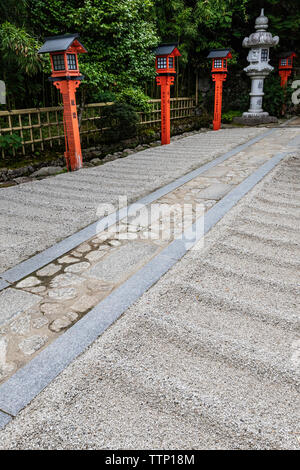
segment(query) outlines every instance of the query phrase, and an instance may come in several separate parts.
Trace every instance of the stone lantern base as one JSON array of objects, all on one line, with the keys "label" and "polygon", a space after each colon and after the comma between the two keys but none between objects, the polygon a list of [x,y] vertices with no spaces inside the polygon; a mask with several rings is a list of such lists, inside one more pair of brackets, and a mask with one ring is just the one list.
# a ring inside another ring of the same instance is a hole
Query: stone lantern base
[{"label": "stone lantern base", "polygon": [[277,123],[278,119],[274,116],[270,116],[267,112],[257,113],[252,113],[246,112],[240,117],[235,117],[233,120],[234,123],[239,124],[251,126],[255,126],[261,124]]}]

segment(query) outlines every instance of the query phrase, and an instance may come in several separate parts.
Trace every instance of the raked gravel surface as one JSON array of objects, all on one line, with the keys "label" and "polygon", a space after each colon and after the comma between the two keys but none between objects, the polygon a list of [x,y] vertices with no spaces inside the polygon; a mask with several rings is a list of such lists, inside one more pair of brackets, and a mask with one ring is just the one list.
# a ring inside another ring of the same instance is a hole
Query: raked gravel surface
[{"label": "raked gravel surface", "polygon": [[204,249],[191,251],[177,264],[86,351],[77,359],[0,433],[0,449],[299,449],[299,376],[300,362],[299,315],[299,276],[300,254],[299,238],[300,220],[300,157],[288,157],[216,225],[206,237]]},{"label": "raked gravel surface", "polygon": [[103,203],[115,204],[116,210],[119,196],[127,196],[130,203],[241,144],[266,131],[266,128],[239,128],[221,130],[217,133],[212,131],[198,133],[182,139],[172,141],[170,145],[151,148],[94,168],[86,168],[71,174],[62,174],[38,181],[0,189],[0,273],[9,268],[76,232],[99,218],[99,205]]}]

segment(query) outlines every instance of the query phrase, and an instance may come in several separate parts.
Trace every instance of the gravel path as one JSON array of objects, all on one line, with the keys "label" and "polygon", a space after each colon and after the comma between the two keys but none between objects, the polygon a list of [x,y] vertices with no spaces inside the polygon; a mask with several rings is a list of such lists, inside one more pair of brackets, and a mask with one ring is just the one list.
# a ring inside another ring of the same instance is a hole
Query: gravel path
[{"label": "gravel path", "polygon": [[87,350],[74,362],[0,433],[0,449],[258,449],[299,449],[299,398],[298,391],[300,362],[300,340],[297,334],[297,322],[300,252],[299,243],[300,209],[300,158],[292,157],[283,162],[222,219],[207,236],[204,250],[190,252]]}]

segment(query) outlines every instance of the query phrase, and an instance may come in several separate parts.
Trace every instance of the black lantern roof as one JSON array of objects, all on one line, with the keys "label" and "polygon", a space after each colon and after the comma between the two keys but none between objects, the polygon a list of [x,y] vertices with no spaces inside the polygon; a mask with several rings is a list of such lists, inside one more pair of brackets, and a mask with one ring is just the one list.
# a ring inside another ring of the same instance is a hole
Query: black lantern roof
[{"label": "black lantern roof", "polygon": [[292,51],[288,51],[290,52],[284,52],[279,54],[278,57],[284,59],[289,57],[293,55],[296,56],[296,54]]},{"label": "black lantern roof", "polygon": [[78,32],[73,34],[70,34],[59,36],[50,37],[46,38],[43,46],[39,49],[38,53],[41,54],[53,52],[62,52],[67,50],[73,44],[78,47],[78,52],[87,52],[83,45],[78,41],[79,36]]},{"label": "black lantern roof", "polygon": [[172,43],[170,44],[160,44],[154,51],[154,53],[156,56],[169,55],[173,53],[176,48],[176,55],[180,55],[180,54],[177,48],[178,48],[178,43]]},{"label": "black lantern roof", "polygon": [[231,52],[231,50],[229,49],[214,49],[216,50],[211,50],[208,56],[206,57],[209,59],[220,58],[224,58],[228,56]]}]

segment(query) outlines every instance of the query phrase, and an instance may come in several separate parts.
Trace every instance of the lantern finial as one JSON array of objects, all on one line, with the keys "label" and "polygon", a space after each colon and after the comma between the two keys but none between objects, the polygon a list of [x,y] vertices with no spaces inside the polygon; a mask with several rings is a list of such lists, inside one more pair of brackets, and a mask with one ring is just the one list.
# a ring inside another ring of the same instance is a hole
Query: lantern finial
[{"label": "lantern finial", "polygon": [[269,21],[268,19],[265,15],[264,12],[264,8],[262,8],[261,11],[260,16],[256,19],[255,28],[256,30],[261,31],[265,31],[268,29],[269,23],[268,25]]}]

